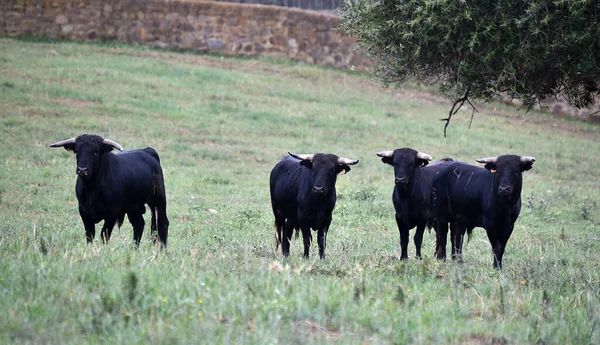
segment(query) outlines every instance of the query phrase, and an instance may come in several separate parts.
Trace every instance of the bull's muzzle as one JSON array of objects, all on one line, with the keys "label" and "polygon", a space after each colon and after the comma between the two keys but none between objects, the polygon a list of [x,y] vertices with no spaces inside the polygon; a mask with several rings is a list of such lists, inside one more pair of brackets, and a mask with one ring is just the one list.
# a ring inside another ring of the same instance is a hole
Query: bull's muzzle
[{"label": "bull's muzzle", "polygon": [[313,193],[318,194],[324,194],[325,191],[323,186],[313,186]]},{"label": "bull's muzzle", "polygon": [[408,179],[405,177],[396,177],[395,180],[395,184],[398,185],[404,186],[408,184]]},{"label": "bull's muzzle", "polygon": [[499,186],[498,189],[498,194],[504,196],[510,195],[512,192],[512,188],[509,186]]},{"label": "bull's muzzle", "polygon": [[88,168],[86,167],[77,167],[76,172],[77,175],[82,176],[87,176],[88,174]]}]

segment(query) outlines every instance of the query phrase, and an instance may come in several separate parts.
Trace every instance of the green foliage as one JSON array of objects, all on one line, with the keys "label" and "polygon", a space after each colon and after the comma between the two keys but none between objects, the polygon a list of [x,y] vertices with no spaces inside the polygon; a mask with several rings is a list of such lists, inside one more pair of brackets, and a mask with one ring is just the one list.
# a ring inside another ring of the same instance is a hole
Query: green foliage
[{"label": "green foliage", "polygon": [[[499,104],[480,109],[488,121],[477,121],[469,131],[460,117],[453,137],[443,141],[434,121],[446,107],[414,89],[386,90],[360,76],[303,65],[174,53],[120,45],[32,42],[0,38],[0,54],[6,58],[1,77],[0,100],[0,344],[524,344],[600,344],[600,246],[598,201],[599,127],[533,112],[525,121],[511,109]],[[493,269],[490,245],[484,232],[478,228],[464,251],[464,264],[433,260],[435,233],[424,233],[423,260],[414,260],[414,245],[409,245],[409,261],[399,261],[399,238],[392,207],[393,168],[381,163],[375,152],[406,146],[413,147],[439,158],[447,156],[474,163],[476,158],[507,153],[528,154],[538,158],[533,169],[524,175],[522,212],[508,245],[502,273]],[[131,225],[126,221],[105,246],[98,238],[87,246],[75,195],[75,157],[65,150],[48,148],[49,143],[86,132],[113,138],[127,149],[154,147],[158,151],[165,174],[170,229],[168,250],[156,251],[148,229],[150,211],[145,213],[146,229],[139,250],[134,250]],[[337,180],[338,199],[327,241],[327,258],[320,261],[313,244],[309,260],[302,259],[302,240],[293,240],[289,259],[274,252],[273,221],[269,198],[268,171],[289,151],[334,153],[361,161]]]},{"label": "green foliage", "polygon": [[347,0],[342,11],[342,28],[358,38],[360,44],[377,63],[375,73],[387,84],[410,80],[439,85],[444,93],[454,98],[465,95],[486,100],[495,97],[520,98],[527,108],[551,96],[562,95],[573,105],[580,107],[590,105],[599,92],[600,68],[600,25],[599,20],[600,6],[595,0],[509,0],[487,1],[449,0]]}]

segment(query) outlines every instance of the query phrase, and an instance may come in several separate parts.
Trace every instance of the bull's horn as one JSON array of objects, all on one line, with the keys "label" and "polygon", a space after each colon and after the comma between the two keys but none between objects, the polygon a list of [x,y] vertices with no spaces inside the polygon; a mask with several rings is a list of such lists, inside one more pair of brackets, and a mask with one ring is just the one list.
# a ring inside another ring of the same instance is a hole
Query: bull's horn
[{"label": "bull's horn", "polygon": [[523,163],[532,163],[536,161],[535,157],[529,156],[521,156],[520,160],[522,164]]},{"label": "bull's horn", "polygon": [[358,160],[354,160],[346,158],[340,157],[338,159],[338,164],[353,165],[357,164],[360,161]]},{"label": "bull's horn", "polygon": [[108,139],[104,139],[103,141],[103,145],[104,144],[112,146],[120,151],[123,151],[123,147],[118,143],[112,140]]},{"label": "bull's horn", "polygon": [[378,152],[377,155],[378,156],[383,158],[387,158],[392,157],[394,151],[380,151],[382,152]]},{"label": "bull's horn", "polygon": [[425,153],[419,152],[417,154],[417,158],[430,161],[432,160],[432,156],[429,155]]},{"label": "bull's horn", "polygon": [[289,155],[293,157],[298,159],[312,162],[314,159],[315,154],[296,154],[289,152],[288,153]]},{"label": "bull's horn", "polygon": [[497,161],[498,157],[488,157],[484,158],[475,160],[480,163],[491,163],[495,164]]},{"label": "bull's horn", "polygon": [[77,138],[72,138],[64,140],[51,144],[50,147],[62,147],[68,144],[74,144],[76,139]]}]

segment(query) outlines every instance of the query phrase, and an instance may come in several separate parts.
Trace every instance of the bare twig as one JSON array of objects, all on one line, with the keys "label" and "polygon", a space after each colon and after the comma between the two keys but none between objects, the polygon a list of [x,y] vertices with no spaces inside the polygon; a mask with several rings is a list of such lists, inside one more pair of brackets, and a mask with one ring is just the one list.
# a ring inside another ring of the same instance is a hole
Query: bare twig
[{"label": "bare twig", "polygon": [[465,102],[467,102],[475,109],[471,102],[470,102],[468,98],[470,90],[470,85],[465,92],[464,96],[456,100],[453,105],[449,112],[449,116],[446,118],[440,119],[440,121],[444,121],[446,122],[444,126],[444,136],[446,139],[447,135],[447,128],[453,115],[455,115],[458,111],[463,106]]},{"label": "bare twig", "polygon": [[[471,101],[467,99],[467,101],[472,108],[472,112],[468,128],[469,130],[471,127],[471,125],[473,120],[474,114],[475,112],[479,112],[477,108],[471,103]],[[470,240],[470,235],[469,238]]]}]

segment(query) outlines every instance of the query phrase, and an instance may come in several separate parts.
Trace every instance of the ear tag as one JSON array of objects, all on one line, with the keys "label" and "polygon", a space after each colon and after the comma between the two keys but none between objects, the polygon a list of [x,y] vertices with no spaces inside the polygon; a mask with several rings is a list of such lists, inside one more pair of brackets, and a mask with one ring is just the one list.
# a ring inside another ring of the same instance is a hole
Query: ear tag
[{"label": "ear tag", "polygon": [[491,169],[490,172],[495,173],[496,171],[496,169]]},{"label": "ear tag", "polygon": [[346,170],[344,169],[342,169],[338,174],[338,175],[342,175],[346,174]]}]

